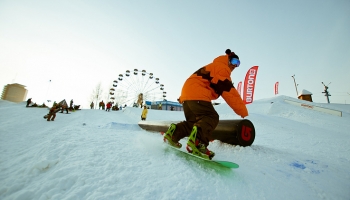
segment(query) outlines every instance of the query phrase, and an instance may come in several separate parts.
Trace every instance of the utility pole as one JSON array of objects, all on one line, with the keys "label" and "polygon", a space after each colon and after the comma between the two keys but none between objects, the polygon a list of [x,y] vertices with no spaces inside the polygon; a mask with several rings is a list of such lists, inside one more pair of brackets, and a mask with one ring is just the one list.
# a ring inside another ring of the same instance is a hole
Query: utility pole
[{"label": "utility pole", "polygon": [[292,76],[292,77],[294,81],[296,91],[297,95],[297,99],[299,95],[298,94],[297,85],[295,79],[295,75]]},{"label": "utility pole", "polygon": [[325,90],[324,88],[324,92],[321,93],[325,93],[325,95],[327,98],[327,102],[330,103],[329,98],[329,96],[331,96],[329,92],[328,91],[329,86],[328,88],[328,86],[331,82],[326,86],[323,82],[321,82],[324,86]]},{"label": "utility pole", "polygon": [[50,86],[51,80],[49,80],[48,86],[46,94],[46,99],[48,103],[51,102],[51,99],[48,99],[48,94]]}]

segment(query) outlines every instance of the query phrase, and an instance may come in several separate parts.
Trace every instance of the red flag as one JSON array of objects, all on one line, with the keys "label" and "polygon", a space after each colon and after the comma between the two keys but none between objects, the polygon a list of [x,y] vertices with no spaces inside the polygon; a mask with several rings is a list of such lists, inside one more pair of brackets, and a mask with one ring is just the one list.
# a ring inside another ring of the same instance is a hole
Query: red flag
[{"label": "red flag", "polygon": [[240,96],[241,96],[241,89],[242,81],[240,81],[237,86],[237,90]]},{"label": "red flag", "polygon": [[258,66],[252,66],[248,71],[245,78],[244,84],[243,97],[243,101],[246,103],[244,104],[249,104],[253,102],[254,91],[255,87],[256,78],[258,70]]},{"label": "red flag", "polygon": [[275,91],[275,95],[279,94],[278,93],[278,88],[279,82],[276,82],[274,87]]}]

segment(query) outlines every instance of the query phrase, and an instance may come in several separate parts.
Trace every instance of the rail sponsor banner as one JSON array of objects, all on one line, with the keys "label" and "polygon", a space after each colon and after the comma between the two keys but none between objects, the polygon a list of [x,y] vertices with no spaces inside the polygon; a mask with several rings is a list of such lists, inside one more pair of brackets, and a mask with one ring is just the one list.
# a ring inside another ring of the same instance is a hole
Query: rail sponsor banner
[{"label": "rail sponsor banner", "polygon": [[240,96],[242,96],[241,93],[241,89],[242,81],[240,81],[237,86],[237,90]]},{"label": "rail sponsor banner", "polygon": [[275,95],[279,94],[278,93],[278,90],[279,82],[276,82],[274,87]]},{"label": "rail sponsor banner", "polygon": [[244,100],[245,104],[249,104],[253,102],[254,91],[255,87],[256,78],[258,70],[258,66],[254,66],[250,68],[247,73],[244,81],[243,98],[243,102]]}]

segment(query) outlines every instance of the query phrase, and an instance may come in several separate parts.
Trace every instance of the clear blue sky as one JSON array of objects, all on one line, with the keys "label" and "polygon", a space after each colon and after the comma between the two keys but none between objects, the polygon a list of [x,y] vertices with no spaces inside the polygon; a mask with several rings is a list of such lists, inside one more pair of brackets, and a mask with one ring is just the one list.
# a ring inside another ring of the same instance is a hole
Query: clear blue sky
[{"label": "clear blue sky", "polygon": [[350,0],[281,0],[261,1],[257,0],[237,1],[182,0],[178,1],[132,1],[23,1],[0,0],[0,87],[14,82],[26,85],[29,92],[27,96],[40,103],[49,98],[58,101],[62,99],[74,99],[76,104],[87,105],[94,88],[100,81],[107,92],[115,79],[126,70],[143,69],[153,73],[165,86],[169,101],[175,101],[180,94],[183,83],[194,71],[210,62],[229,48],[239,55],[242,65],[231,74],[235,85],[243,80],[248,69],[254,65],[259,65],[254,100],[274,97],[274,83],[279,82],[279,94],[296,97],[296,93],[292,77],[295,73],[299,93],[303,88],[313,93],[314,102],[326,103],[326,97],[321,93],[324,89],[321,82],[329,85],[331,103],[350,103]]}]

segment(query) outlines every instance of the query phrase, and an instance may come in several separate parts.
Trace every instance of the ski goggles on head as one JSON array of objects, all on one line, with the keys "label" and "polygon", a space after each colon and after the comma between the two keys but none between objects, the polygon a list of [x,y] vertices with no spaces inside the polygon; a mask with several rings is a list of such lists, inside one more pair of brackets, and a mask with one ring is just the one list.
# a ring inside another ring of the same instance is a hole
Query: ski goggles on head
[{"label": "ski goggles on head", "polygon": [[230,61],[230,62],[232,65],[236,65],[236,67],[239,67],[240,63],[240,62],[241,61],[236,58],[232,58]]}]

